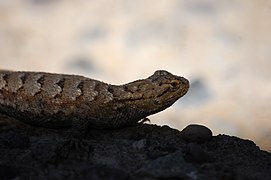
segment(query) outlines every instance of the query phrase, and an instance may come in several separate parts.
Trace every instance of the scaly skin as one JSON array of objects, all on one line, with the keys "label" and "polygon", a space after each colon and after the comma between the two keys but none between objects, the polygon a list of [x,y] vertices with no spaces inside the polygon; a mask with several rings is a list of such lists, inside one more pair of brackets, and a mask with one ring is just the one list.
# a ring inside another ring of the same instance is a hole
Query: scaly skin
[{"label": "scaly skin", "polygon": [[185,78],[173,75],[166,71],[161,70],[157,71],[148,78],[121,85],[112,85],[96,80],[87,78],[82,76],[46,73],[40,72],[17,72],[0,70],[0,113],[13,117],[19,120],[32,125],[50,128],[75,127],[85,127],[89,126],[102,129],[124,127],[133,125],[149,115],[159,112],[169,107],[187,92],[189,88],[189,81]]}]

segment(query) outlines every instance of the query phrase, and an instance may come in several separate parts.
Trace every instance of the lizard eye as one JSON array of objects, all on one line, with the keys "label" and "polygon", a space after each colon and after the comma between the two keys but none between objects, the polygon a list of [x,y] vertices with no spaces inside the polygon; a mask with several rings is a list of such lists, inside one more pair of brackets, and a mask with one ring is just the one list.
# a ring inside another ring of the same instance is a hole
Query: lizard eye
[{"label": "lizard eye", "polygon": [[176,88],[179,84],[179,81],[176,80],[172,80],[170,83],[170,84],[172,88]]}]

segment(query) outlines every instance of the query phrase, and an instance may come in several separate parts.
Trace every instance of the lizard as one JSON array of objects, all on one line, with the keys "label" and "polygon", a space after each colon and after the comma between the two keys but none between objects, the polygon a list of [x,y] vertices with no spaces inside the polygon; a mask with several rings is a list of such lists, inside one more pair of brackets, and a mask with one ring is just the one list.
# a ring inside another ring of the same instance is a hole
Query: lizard
[{"label": "lizard", "polygon": [[85,129],[89,127],[100,129],[116,128],[127,127],[135,124],[150,115],[161,111],[169,107],[181,97],[186,94],[189,88],[189,81],[183,77],[174,75],[164,70],[158,70],[152,75],[145,79],[142,79],[121,85],[112,85],[100,81],[77,75],[60,74],[41,72],[16,71],[0,70],[0,113],[13,117],[18,120],[31,125],[54,129],[65,128]]}]

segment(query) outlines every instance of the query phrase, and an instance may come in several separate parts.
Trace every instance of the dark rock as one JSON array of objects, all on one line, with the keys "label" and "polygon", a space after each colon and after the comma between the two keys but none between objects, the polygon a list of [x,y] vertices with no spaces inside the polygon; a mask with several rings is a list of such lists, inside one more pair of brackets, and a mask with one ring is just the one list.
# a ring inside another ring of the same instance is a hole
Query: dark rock
[{"label": "dark rock", "polygon": [[194,174],[195,177],[197,173],[197,170],[192,165],[187,163],[183,158],[183,155],[181,151],[179,151],[163,156],[149,162],[141,168],[138,170],[137,175],[158,178],[181,178],[190,179],[191,174]]},{"label": "dark rock", "polygon": [[7,180],[15,178],[19,173],[19,170],[15,167],[17,166],[12,166],[4,165],[0,164],[0,179],[3,180]]},{"label": "dark rock", "polygon": [[2,138],[5,144],[11,148],[13,148],[24,149],[29,147],[29,138],[25,135],[21,133],[12,131],[8,132],[4,135],[4,138]]},{"label": "dark rock", "polygon": [[205,163],[210,162],[213,160],[211,156],[204,150],[202,149],[200,145],[194,143],[190,143],[190,145],[189,143],[186,149],[186,155],[185,159],[189,162],[193,162],[201,164]]},{"label": "dark rock", "polygon": [[146,146],[146,139],[142,139],[138,141],[135,141],[133,144],[133,146],[134,148],[140,150],[145,148]]},{"label": "dark rock", "polygon": [[[19,179],[21,180],[32,179],[129,179],[133,180],[140,179],[252,179],[266,179],[271,176],[271,154],[261,150],[251,141],[241,139],[224,135],[212,136],[212,132],[208,128],[198,125],[191,125],[187,127],[181,132],[166,126],[161,127],[156,125],[140,124],[139,125],[120,129],[112,129],[104,130],[90,129],[88,134],[84,139],[90,147],[88,159],[79,159],[70,157],[58,159],[57,153],[59,148],[70,139],[70,131],[60,130],[50,130],[43,128],[28,126],[22,126],[7,133],[0,131],[0,179]],[[15,145],[15,143],[28,142],[25,138],[30,140],[28,145]]]},{"label": "dark rock", "polygon": [[110,168],[106,166],[99,165],[95,166],[86,169],[81,173],[85,175],[83,179],[82,177],[82,180],[97,180],[101,179],[106,180],[116,180],[116,179],[120,180],[124,180],[128,179],[128,174],[126,173],[122,170],[114,168]]},{"label": "dark rock", "polygon": [[206,141],[209,141],[212,137],[212,131],[208,128],[202,125],[192,124],[186,127],[181,131],[182,137],[185,140],[189,142],[195,142],[202,143]]}]

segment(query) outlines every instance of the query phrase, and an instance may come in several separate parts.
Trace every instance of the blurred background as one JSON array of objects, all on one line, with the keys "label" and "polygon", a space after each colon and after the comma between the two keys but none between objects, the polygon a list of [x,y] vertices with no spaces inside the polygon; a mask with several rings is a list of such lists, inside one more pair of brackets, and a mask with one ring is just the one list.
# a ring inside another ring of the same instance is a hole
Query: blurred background
[{"label": "blurred background", "polygon": [[271,151],[271,60],[271,0],[164,0],[160,1],[152,0],[75,0],[0,0],[0,69],[40,71],[75,74],[79,74],[114,84],[121,84],[152,75],[155,70],[164,69],[174,74],[186,77],[190,80],[191,86],[189,93],[170,108],[150,117],[152,123],[169,126],[181,130],[189,124],[195,123],[204,125],[210,128],[214,134],[226,134],[252,140],[262,149]]}]

